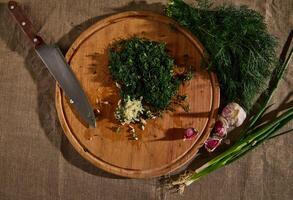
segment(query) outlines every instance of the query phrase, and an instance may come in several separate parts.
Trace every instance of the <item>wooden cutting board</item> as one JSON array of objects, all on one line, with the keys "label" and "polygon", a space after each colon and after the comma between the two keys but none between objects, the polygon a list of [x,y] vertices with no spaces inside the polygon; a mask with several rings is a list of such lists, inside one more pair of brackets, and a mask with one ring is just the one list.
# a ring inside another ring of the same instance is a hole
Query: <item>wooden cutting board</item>
[{"label": "wooden cutting board", "polygon": [[[99,107],[101,114],[97,121],[97,128],[88,128],[75,112],[57,84],[56,93],[56,107],[61,124],[65,134],[76,150],[86,159],[96,166],[111,173],[127,177],[140,178],[154,177],[164,175],[178,169],[192,159],[209,135],[218,110],[220,97],[219,85],[215,75],[201,68],[201,64],[203,56],[203,47],[196,38],[170,18],[149,12],[133,11],[114,15],[99,21],[80,35],[67,52],[66,58],[81,84],[93,107]],[[195,77],[180,88],[179,93],[188,95],[188,101],[190,105],[190,112],[186,113],[182,108],[177,108],[175,112],[166,112],[161,119],[148,120],[144,131],[137,128],[139,141],[129,139],[129,132],[125,126],[118,134],[115,130],[119,126],[113,115],[119,99],[119,92],[109,73],[108,66],[108,48],[111,43],[118,40],[137,36],[160,42],[165,42],[171,55],[178,66],[191,66],[195,68]],[[188,127],[193,127],[199,130],[199,135],[191,140],[183,141],[184,130]],[[97,100],[109,102],[110,104],[96,105]]]}]

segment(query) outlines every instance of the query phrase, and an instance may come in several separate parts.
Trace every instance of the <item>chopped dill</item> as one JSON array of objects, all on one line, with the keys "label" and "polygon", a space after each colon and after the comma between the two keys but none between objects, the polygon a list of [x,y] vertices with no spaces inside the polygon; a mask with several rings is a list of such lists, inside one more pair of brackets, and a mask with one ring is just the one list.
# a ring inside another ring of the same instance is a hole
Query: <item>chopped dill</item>
[{"label": "chopped dill", "polygon": [[[173,99],[176,99],[177,92],[180,84],[192,78],[193,74],[192,70],[186,70],[180,74],[176,73],[174,69],[178,66],[174,65],[174,61],[167,53],[166,44],[148,40],[143,38],[134,37],[127,40],[121,40],[111,46],[109,53],[110,60],[109,69],[112,76],[121,92],[121,101],[118,106],[115,115],[117,120],[124,124],[139,122],[142,119],[153,119],[158,116],[161,116],[162,112],[167,109]],[[142,107],[138,104],[142,103]]]}]

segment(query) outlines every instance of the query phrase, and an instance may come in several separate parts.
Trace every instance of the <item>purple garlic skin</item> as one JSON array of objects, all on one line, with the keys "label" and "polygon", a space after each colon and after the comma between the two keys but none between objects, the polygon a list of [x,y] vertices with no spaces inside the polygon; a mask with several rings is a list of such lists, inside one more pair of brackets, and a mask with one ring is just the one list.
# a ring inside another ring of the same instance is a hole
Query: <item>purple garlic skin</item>
[{"label": "purple garlic skin", "polygon": [[246,113],[242,107],[238,104],[233,102],[225,106],[215,123],[214,128],[212,134],[207,140],[205,143],[205,148],[206,148],[208,152],[212,152],[222,143],[222,139],[224,139],[227,135],[228,131],[232,128],[241,126],[244,121],[246,117]]},{"label": "purple garlic skin", "polygon": [[198,135],[198,131],[194,128],[187,128],[185,131],[184,136],[184,140],[190,140]]},{"label": "purple garlic skin", "polygon": [[229,126],[233,127],[237,127],[241,126],[244,121],[246,118],[246,113],[242,107],[238,104],[234,102],[230,103],[222,110],[221,116],[227,120]]},{"label": "purple garlic skin", "polygon": [[205,143],[205,149],[209,152],[213,152],[221,143],[222,139],[221,139],[217,137],[210,137],[210,139],[209,137]]},{"label": "purple garlic skin", "polygon": [[218,137],[223,139],[224,138],[227,136],[229,126],[227,120],[223,117],[221,116],[220,115],[215,123],[213,131],[213,135],[217,136]]},{"label": "purple garlic skin", "polygon": [[218,120],[217,120],[214,127],[214,132],[217,136],[221,138],[225,138],[227,134],[227,129],[224,125],[222,121]]}]

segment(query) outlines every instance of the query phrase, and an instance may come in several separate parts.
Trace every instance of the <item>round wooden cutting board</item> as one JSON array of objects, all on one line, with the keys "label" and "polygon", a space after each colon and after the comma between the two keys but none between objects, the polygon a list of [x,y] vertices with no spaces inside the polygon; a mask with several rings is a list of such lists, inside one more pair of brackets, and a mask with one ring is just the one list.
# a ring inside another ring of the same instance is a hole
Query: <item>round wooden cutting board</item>
[{"label": "round wooden cutting board", "polygon": [[[127,177],[140,178],[154,177],[164,175],[178,169],[192,159],[209,135],[218,110],[220,97],[219,86],[215,75],[201,68],[201,64],[203,56],[203,47],[195,37],[189,32],[167,17],[152,13],[131,11],[114,15],[99,21],[84,32],[79,37],[72,45],[67,53],[66,58],[81,84],[93,108],[99,108],[101,113],[98,119],[96,128],[89,128],[79,117],[69,103],[63,92],[57,85],[56,94],[56,107],[61,124],[67,137],[76,150],[85,158],[96,166],[111,173]],[[170,55],[175,59],[176,66],[195,67],[195,75],[193,79],[180,87],[179,94],[187,94],[190,107],[190,111],[186,112],[178,106],[175,112],[167,112],[160,118],[148,120],[144,131],[136,127],[139,140],[133,140],[129,137],[130,133],[127,127],[123,127],[119,133],[115,132],[119,124],[114,118],[114,114],[119,98],[119,92],[109,73],[108,66],[108,51],[109,45],[118,40],[132,37],[133,36],[143,37],[154,41],[165,42]],[[199,130],[199,135],[191,140],[183,141],[184,130],[189,127],[193,127]],[[108,104],[96,104],[97,99],[101,102],[108,102]]]}]

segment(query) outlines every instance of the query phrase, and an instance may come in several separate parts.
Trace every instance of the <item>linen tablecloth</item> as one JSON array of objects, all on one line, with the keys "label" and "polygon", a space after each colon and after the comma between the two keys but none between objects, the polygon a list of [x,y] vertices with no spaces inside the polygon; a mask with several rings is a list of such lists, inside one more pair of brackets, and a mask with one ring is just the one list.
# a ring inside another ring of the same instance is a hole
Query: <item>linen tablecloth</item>
[{"label": "linen tablecloth", "polygon": [[[236,200],[240,199],[255,200],[269,199],[288,200],[293,198],[293,172],[292,168],[293,154],[292,135],[286,135],[267,142],[240,160],[205,177],[201,180],[187,188],[183,196],[171,193],[160,185],[159,179],[136,180],[117,177],[97,169],[85,160],[75,151],[62,132],[56,113],[54,105],[54,96],[55,82],[34,52],[30,43],[10,16],[7,10],[7,1],[0,0],[0,200],[83,200],[153,200],[166,199],[177,200],[182,199],[191,200]],[[122,11],[135,10],[149,10],[163,14],[165,1],[151,0],[145,1],[109,0],[20,0],[20,4],[33,23],[37,31],[49,43],[57,42],[64,53],[79,34],[98,20],[108,15]],[[268,25],[269,31],[279,39],[278,53],[293,27],[293,0],[236,0],[224,2],[240,5],[246,5],[262,13]],[[293,71],[292,63],[272,101],[275,109],[281,104],[283,108],[292,106]],[[293,127],[292,122],[284,128],[289,129]],[[219,4],[225,1],[215,1]],[[198,163],[196,158],[193,163]],[[274,118],[273,113],[269,117]]]}]

